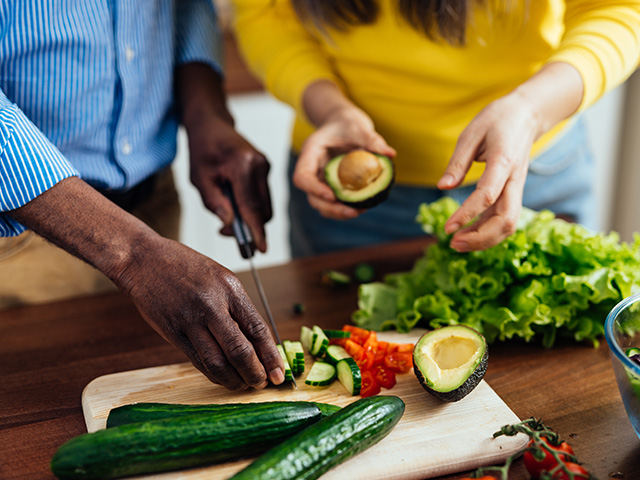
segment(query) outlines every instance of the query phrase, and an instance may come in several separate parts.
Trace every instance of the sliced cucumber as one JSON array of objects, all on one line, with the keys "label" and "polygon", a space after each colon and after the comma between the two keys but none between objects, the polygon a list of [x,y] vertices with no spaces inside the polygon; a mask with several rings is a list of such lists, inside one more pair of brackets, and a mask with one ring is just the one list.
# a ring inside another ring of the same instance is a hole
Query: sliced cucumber
[{"label": "sliced cucumber", "polygon": [[325,329],[324,332],[325,334],[329,339],[334,338],[350,338],[351,334],[351,332],[343,330],[337,330]]},{"label": "sliced cucumber", "polygon": [[291,367],[292,373],[295,376],[297,376],[304,372],[305,368],[305,364],[304,353],[303,348],[301,342],[295,341],[284,340],[283,343],[284,350]]},{"label": "sliced cucumber", "polygon": [[634,347],[630,347],[625,350],[625,354],[629,357],[640,354],[640,348]]},{"label": "sliced cucumber", "polygon": [[311,353],[312,348],[313,344],[313,333],[311,329],[306,326],[302,326],[300,334],[300,341],[304,349]]},{"label": "sliced cucumber", "polygon": [[343,347],[338,345],[329,345],[325,354],[324,358],[327,362],[335,365],[341,360],[347,358],[352,358]]},{"label": "sliced cucumber", "polygon": [[293,377],[292,370],[284,350],[283,346],[279,344],[276,345],[276,346],[279,353],[283,361],[285,368],[284,374],[285,378],[285,381],[291,381]]},{"label": "sliced cucumber", "polygon": [[322,329],[317,326],[313,326],[312,331],[315,335],[313,338],[313,342],[311,350],[311,354],[316,357],[321,358],[323,357],[329,344],[329,340]]},{"label": "sliced cucumber", "polygon": [[359,395],[361,388],[361,371],[354,359],[350,357],[339,360],[336,365],[338,379],[342,384],[350,395]]},{"label": "sliced cucumber", "polygon": [[291,341],[287,340],[283,340],[282,345],[285,354],[288,362],[291,368],[292,375],[296,375],[297,371],[297,367],[295,359],[295,355],[292,349],[291,345]]},{"label": "sliced cucumber", "polygon": [[312,386],[326,386],[332,383],[336,376],[336,367],[328,363],[321,361],[316,361],[313,365],[308,375],[305,380],[305,384]]}]

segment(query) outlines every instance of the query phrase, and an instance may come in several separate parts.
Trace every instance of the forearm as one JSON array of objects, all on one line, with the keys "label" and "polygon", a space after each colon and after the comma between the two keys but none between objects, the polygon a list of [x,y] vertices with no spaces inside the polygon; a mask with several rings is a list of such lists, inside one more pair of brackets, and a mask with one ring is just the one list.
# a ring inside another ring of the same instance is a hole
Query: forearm
[{"label": "forearm", "polygon": [[317,127],[323,124],[329,118],[338,112],[358,109],[347,97],[346,97],[335,83],[329,80],[319,80],[312,83],[304,90],[303,99],[303,106],[306,115],[310,122]]},{"label": "forearm", "polygon": [[138,219],[116,206],[80,179],[73,177],[60,182],[22,207],[8,212],[13,218],[61,248],[92,265],[102,272],[122,288],[121,279],[130,266],[139,261],[141,252],[148,251],[150,243],[160,238],[155,232]]},{"label": "forearm", "polygon": [[206,119],[217,118],[233,127],[234,121],[227,107],[222,77],[209,66],[202,63],[189,63],[177,67],[175,73],[176,95],[182,121],[187,129],[196,127]]},{"label": "forearm", "polygon": [[511,94],[520,98],[532,110],[537,130],[535,134],[535,140],[558,123],[574,114],[578,109],[582,101],[584,91],[583,80],[577,69],[568,63],[557,62],[547,64],[538,72],[514,90]]}]

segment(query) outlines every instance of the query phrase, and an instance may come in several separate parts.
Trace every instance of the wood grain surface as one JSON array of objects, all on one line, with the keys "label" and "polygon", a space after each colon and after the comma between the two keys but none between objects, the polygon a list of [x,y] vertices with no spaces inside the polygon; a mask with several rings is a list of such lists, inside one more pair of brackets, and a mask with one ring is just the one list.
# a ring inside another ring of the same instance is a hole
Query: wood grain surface
[{"label": "wood grain surface", "polygon": [[[145,323],[129,300],[119,292],[47,305],[17,308],[0,313],[0,479],[5,480],[54,480],[48,465],[53,454],[63,442],[87,431],[81,403],[82,390],[94,379],[107,374],[186,362],[186,357],[162,339]],[[510,342],[491,345],[486,381],[519,418],[538,417],[569,441],[584,465],[601,480],[613,479],[640,480],[640,444],[625,413],[616,385],[607,347],[604,340],[598,348],[570,343],[560,343],[549,351],[534,343]],[[317,324],[327,328],[341,328],[357,307],[357,286],[331,291],[319,283],[320,273],[327,268],[350,271],[357,262],[368,261],[376,267],[379,274],[409,269],[430,241],[424,238],[310,258],[259,270],[282,337],[294,337],[302,324]],[[509,480],[530,480],[521,459],[515,462],[510,472]],[[258,306],[259,300],[250,272],[237,273]],[[295,302],[305,303],[304,315],[296,315],[291,308]],[[441,475],[440,480],[458,480],[466,475],[461,473]]]}]

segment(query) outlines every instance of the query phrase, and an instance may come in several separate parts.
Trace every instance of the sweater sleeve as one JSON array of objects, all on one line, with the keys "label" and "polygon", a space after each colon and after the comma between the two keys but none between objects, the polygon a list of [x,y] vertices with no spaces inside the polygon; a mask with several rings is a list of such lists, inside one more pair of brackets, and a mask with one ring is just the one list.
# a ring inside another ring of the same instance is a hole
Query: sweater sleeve
[{"label": "sweater sleeve", "polygon": [[60,152],[32,122],[25,116],[23,112],[0,91],[0,236],[16,236],[27,229],[11,217],[10,211],[23,206],[65,178],[78,175],[77,171],[72,167]]},{"label": "sweater sleeve", "polygon": [[250,68],[265,85],[267,89],[282,101],[292,106],[301,117],[305,117],[302,105],[302,96],[307,86],[320,79],[327,79],[339,83],[328,59],[320,44],[306,29],[300,21],[288,0],[234,0],[235,11],[234,16],[236,34],[242,53]]},{"label": "sweater sleeve", "polygon": [[569,63],[578,70],[584,80],[584,94],[580,110],[590,106],[605,93],[624,82],[636,68],[640,59],[640,0],[627,1],[609,0],[566,0],[565,25],[565,32],[561,43],[549,60]]},{"label": "sweater sleeve", "polygon": [[177,2],[176,29],[176,60],[178,65],[196,62],[205,63],[219,73],[222,73],[223,57],[222,38],[214,5],[211,0],[181,0]]}]

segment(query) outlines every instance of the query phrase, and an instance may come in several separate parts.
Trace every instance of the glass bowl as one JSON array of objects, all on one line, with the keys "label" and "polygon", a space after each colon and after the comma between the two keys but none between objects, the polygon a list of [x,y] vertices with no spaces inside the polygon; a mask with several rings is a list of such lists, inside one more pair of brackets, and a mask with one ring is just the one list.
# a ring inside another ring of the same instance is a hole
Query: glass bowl
[{"label": "glass bowl", "polygon": [[640,293],[624,299],[613,308],[606,318],[605,327],[605,335],[609,348],[614,371],[623,403],[636,434],[640,437],[640,365],[629,358],[625,352],[629,348],[640,348]]}]

